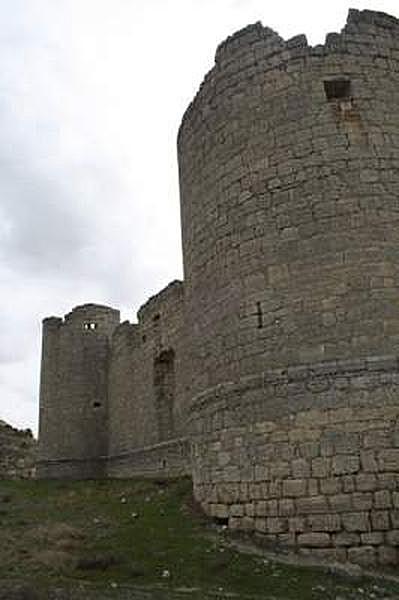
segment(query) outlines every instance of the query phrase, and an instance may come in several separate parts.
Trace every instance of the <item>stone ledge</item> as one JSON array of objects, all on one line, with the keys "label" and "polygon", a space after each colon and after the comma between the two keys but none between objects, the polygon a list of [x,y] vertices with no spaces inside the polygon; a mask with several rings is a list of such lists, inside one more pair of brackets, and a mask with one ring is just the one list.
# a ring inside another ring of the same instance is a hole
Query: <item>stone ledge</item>
[{"label": "stone ledge", "polygon": [[[222,403],[227,396],[234,394],[240,396],[244,393],[252,390],[285,384],[292,384],[298,382],[310,382],[319,383],[328,378],[329,386],[334,382],[334,378],[345,377],[351,379],[370,375],[377,376],[384,374],[384,383],[390,383],[387,374],[399,375],[399,360],[397,355],[384,355],[382,356],[371,356],[358,359],[352,359],[322,362],[268,370],[259,375],[248,376],[237,382],[229,381],[206,390],[193,399],[190,408],[190,413],[194,414],[218,403]],[[365,382],[361,379],[358,383],[359,390]],[[399,385],[399,379],[392,379],[392,383]],[[318,392],[317,387],[309,392]]]},{"label": "stone ledge", "polygon": [[184,438],[178,438],[139,448],[116,454],[108,455],[105,459],[109,461],[121,459],[126,458],[140,454],[155,451],[166,449],[176,446],[176,447],[181,446],[188,454],[189,448],[189,443],[187,438],[183,437]]}]

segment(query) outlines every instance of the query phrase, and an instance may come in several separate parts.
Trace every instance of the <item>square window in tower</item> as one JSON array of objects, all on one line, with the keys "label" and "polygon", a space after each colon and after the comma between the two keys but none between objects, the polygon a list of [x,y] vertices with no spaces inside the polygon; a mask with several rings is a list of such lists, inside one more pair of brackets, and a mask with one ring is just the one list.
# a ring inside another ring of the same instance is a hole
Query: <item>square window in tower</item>
[{"label": "square window in tower", "polygon": [[351,97],[351,81],[347,79],[343,78],[334,78],[336,79],[324,80],[324,88],[326,96],[328,101],[341,100],[349,100]]}]

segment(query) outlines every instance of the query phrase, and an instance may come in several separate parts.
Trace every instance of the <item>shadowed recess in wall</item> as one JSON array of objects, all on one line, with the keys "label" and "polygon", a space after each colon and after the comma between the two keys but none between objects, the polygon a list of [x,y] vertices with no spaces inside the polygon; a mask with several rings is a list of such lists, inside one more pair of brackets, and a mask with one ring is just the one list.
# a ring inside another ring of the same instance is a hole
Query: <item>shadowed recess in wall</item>
[{"label": "shadowed recess in wall", "polygon": [[174,431],[173,414],[173,410],[175,395],[175,355],[174,350],[170,349],[162,352],[154,361],[154,394],[159,440],[164,441],[173,437]]}]

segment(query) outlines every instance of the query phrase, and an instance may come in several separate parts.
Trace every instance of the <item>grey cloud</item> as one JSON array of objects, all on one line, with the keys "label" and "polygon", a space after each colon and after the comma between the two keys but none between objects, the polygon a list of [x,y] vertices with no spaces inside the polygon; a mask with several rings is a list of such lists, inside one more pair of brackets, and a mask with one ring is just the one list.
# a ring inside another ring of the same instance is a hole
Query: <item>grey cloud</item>
[{"label": "grey cloud", "polygon": [[93,234],[93,227],[89,227],[82,215],[77,215],[71,208],[71,199],[66,196],[62,186],[56,185],[37,174],[26,169],[18,169],[4,163],[0,165],[0,207],[9,226],[1,241],[1,250],[2,258],[9,267],[25,270],[56,270],[68,268],[68,263],[77,261],[81,247],[85,245]]}]

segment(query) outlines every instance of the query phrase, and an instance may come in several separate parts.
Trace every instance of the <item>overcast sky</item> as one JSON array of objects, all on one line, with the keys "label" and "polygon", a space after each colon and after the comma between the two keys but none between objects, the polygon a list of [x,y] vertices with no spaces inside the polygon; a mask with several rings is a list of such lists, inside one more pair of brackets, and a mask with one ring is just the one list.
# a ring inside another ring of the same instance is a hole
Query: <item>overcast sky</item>
[{"label": "overcast sky", "polygon": [[41,319],[50,315],[62,316],[80,302],[99,302],[121,308],[123,318],[134,320],[137,307],[171,280],[182,277],[176,139],[180,119],[206,72],[212,67],[216,47],[227,35],[259,19],[286,38],[305,32],[311,44],[322,43],[326,33],[342,29],[349,7],[379,10],[399,16],[397,0],[347,1],[187,0],[0,0],[0,392],[0,418],[20,427],[37,429],[41,331]]}]

